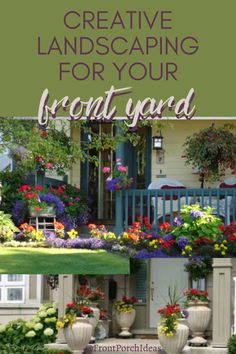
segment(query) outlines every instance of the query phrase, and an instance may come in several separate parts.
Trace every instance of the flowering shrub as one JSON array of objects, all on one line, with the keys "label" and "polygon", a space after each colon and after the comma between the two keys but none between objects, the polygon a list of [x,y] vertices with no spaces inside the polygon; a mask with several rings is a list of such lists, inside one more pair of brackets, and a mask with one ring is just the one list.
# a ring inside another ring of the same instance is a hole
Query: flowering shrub
[{"label": "flowering shrub", "polygon": [[122,300],[118,300],[115,302],[114,303],[114,307],[117,312],[122,312],[126,313],[131,312],[134,308],[134,307],[137,302],[138,301],[136,297],[126,298],[128,297],[124,296],[123,295]]},{"label": "flowering shrub", "polygon": [[[6,348],[10,345],[15,345],[18,350],[14,353],[20,353],[23,346],[26,353],[32,353],[32,348],[38,345],[42,347],[47,343],[55,342],[57,331],[56,327],[57,317],[57,309],[53,305],[49,304],[43,304],[39,309],[38,313],[29,321],[25,321],[20,319],[11,321],[6,325],[0,325],[0,349],[1,353],[5,353]],[[29,351],[31,348],[31,352]]]},{"label": "flowering shrub", "polygon": [[90,232],[91,237],[106,241],[107,242],[112,242],[116,240],[116,237],[114,233],[113,232],[109,232],[104,225],[101,225],[97,226],[94,224],[90,224],[89,223],[88,228]]},{"label": "flowering shrub", "polygon": [[104,174],[109,174],[109,176],[106,181],[106,186],[108,191],[111,191],[123,189],[127,189],[131,187],[133,182],[133,178],[129,178],[127,174],[127,168],[121,164],[121,159],[117,158],[119,159],[116,159],[116,162],[114,170],[111,170],[110,167],[104,167],[103,170],[102,170]]},{"label": "flowering shrub", "polygon": [[158,327],[159,333],[166,336],[171,337],[175,334],[177,329],[178,323],[178,319],[182,317],[180,306],[177,302],[173,304],[168,304],[164,307],[158,310],[158,312],[160,315],[161,319],[160,324]]},{"label": "flowering shrub", "polygon": [[[50,188],[49,192],[56,196],[64,203],[65,207],[64,213],[65,215],[69,215],[73,224],[73,228],[77,227],[79,223],[87,223],[88,215],[88,207],[87,203],[86,194],[84,193],[78,188],[69,184],[65,184],[65,185],[60,186],[57,188]],[[84,216],[84,220],[80,217],[83,215]]]},{"label": "flowering shrub", "polygon": [[20,228],[21,232],[15,236],[15,239],[19,241],[32,241],[41,242],[45,240],[45,236],[43,232],[43,231],[38,230],[38,231],[32,226],[27,223],[23,223],[25,224],[21,224],[19,228]]},{"label": "flowering shrub", "polygon": [[93,317],[93,310],[89,307],[77,302],[78,301],[74,301],[74,302],[67,304],[65,312],[65,314],[62,318],[58,319],[57,324],[56,322],[57,329],[65,328],[66,327],[73,324],[75,321],[77,317],[81,317],[86,318]]},{"label": "flowering shrub", "polygon": [[208,292],[203,290],[193,289],[195,288],[190,288],[184,291],[184,296],[186,297],[186,301],[188,302],[192,301],[197,302],[199,301],[204,302],[208,302],[209,300],[208,296]]}]

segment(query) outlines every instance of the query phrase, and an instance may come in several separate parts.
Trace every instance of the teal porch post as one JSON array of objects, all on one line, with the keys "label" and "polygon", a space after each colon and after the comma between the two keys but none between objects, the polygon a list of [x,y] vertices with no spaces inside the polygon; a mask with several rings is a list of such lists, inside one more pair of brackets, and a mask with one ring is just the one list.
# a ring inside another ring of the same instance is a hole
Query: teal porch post
[{"label": "teal porch post", "polygon": [[[123,224],[124,226],[123,217],[123,209],[122,192],[120,191],[116,191],[115,194],[115,227],[114,231],[117,236],[123,231]],[[125,163],[125,144],[124,142],[120,142],[116,150],[116,158],[120,158],[122,163]],[[116,126],[116,135],[121,135],[122,133],[122,131],[120,127],[118,126]]]},{"label": "teal porch post", "polygon": [[45,183],[45,172],[43,171],[36,171],[35,174],[35,185],[39,185],[43,187]]}]

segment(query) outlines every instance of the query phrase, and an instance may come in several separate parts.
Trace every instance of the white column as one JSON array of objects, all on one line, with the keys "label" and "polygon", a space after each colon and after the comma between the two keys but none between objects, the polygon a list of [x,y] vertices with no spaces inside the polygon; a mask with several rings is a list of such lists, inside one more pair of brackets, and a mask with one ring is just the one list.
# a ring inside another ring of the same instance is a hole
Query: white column
[{"label": "white column", "polygon": [[213,347],[226,348],[228,340],[231,334],[231,300],[232,278],[232,263],[230,258],[214,258],[213,261],[213,340],[212,345]]},{"label": "white column", "polygon": [[[66,305],[74,300],[74,275],[59,275],[58,299],[58,314],[59,318],[63,316],[65,311]],[[58,333],[57,339],[57,343],[65,343],[64,334],[63,335],[63,330],[59,330]]]}]

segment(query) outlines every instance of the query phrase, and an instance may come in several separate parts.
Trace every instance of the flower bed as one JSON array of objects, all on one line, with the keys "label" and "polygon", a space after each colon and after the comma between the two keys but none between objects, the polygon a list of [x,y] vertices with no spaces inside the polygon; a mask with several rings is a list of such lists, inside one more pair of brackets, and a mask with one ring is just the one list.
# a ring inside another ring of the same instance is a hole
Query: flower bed
[{"label": "flower bed", "polygon": [[[26,223],[21,224],[19,228],[21,232],[16,232],[17,228],[13,230],[13,226],[8,219],[9,231],[5,227],[0,230],[0,235],[1,245],[14,246],[31,246],[65,248],[102,249],[123,254],[135,258],[172,257],[186,257],[191,259],[191,263],[186,268],[190,267],[193,272],[204,273],[205,262],[201,263],[201,259],[217,257],[236,257],[236,225],[233,223],[227,226],[223,225],[220,219],[213,215],[211,208],[207,208],[201,209],[199,205],[193,205],[191,206],[183,206],[179,216],[174,219],[174,225],[172,226],[167,222],[161,224],[157,233],[151,230],[152,226],[147,217],[142,218],[135,222],[130,227],[117,237],[114,233],[110,231],[103,225],[88,224],[88,228],[90,233],[90,238],[80,238],[78,231],[73,228],[67,229],[64,223],[59,222],[55,222],[55,232],[41,231],[36,231],[33,227]],[[207,275],[210,268],[208,265],[205,270]]]}]

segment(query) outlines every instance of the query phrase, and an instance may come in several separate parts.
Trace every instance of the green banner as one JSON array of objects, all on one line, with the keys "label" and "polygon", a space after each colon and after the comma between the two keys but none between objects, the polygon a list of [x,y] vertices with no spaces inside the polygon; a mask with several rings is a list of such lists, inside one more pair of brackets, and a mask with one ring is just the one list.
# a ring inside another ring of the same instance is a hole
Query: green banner
[{"label": "green banner", "polygon": [[45,119],[46,115],[81,117],[104,117],[108,119],[127,116],[132,119],[143,117],[160,118],[166,116],[171,116],[191,118],[192,116],[231,117],[235,116],[235,61],[236,57],[235,34],[235,22],[236,4],[234,0],[229,0],[225,2],[212,0],[205,1],[173,0],[120,1],[94,0],[79,1],[69,0],[9,0],[1,3],[0,24],[1,54],[0,60],[1,94],[0,116],[40,116]]}]

